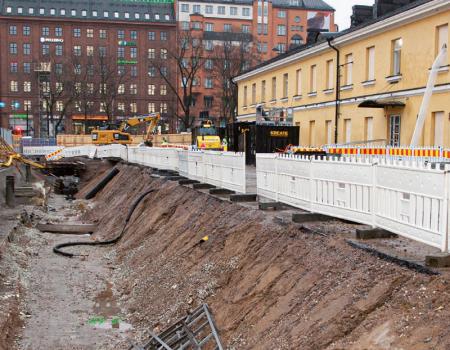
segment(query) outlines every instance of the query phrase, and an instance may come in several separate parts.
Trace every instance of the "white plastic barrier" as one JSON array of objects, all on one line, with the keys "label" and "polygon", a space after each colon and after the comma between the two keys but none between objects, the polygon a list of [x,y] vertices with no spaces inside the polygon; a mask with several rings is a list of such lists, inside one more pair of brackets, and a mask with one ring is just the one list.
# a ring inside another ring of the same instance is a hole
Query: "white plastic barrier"
[{"label": "white plastic barrier", "polygon": [[310,160],[302,157],[268,154],[257,154],[257,191],[258,195],[310,211],[379,227],[409,238],[437,247],[444,251],[448,251],[448,214],[450,175],[450,166],[446,164],[445,169],[434,169],[421,163],[391,161],[383,160],[378,164],[349,158],[325,160]]},{"label": "white plastic barrier", "polygon": [[242,193],[246,193],[245,155],[241,153],[209,151],[210,152],[203,152],[203,163],[202,167],[203,175],[203,181],[218,187],[223,188]]},{"label": "white plastic barrier", "polygon": [[85,156],[89,157],[93,154],[92,153],[96,151],[96,147],[92,145],[83,145],[85,146],[68,147],[64,148],[62,152],[62,157],[74,157]]},{"label": "white plastic barrier", "polygon": [[155,168],[167,170],[171,170],[178,171],[179,166],[178,165],[178,150],[176,149],[165,148],[147,147],[128,147],[128,158],[127,160],[131,163],[135,163]]},{"label": "white plastic barrier", "polygon": [[26,156],[44,156],[46,155],[62,149],[65,147],[61,146],[33,146],[27,147],[29,146],[24,146],[23,149],[22,154]]},{"label": "white plastic barrier", "polygon": [[[114,145],[107,145],[95,147],[96,146],[89,146],[95,149],[96,149],[95,156],[98,158],[120,158],[124,160],[127,160],[127,147],[123,145],[116,144]],[[75,148],[79,148],[77,147],[70,147],[70,149]],[[88,154],[88,155],[92,154],[92,152]]]}]

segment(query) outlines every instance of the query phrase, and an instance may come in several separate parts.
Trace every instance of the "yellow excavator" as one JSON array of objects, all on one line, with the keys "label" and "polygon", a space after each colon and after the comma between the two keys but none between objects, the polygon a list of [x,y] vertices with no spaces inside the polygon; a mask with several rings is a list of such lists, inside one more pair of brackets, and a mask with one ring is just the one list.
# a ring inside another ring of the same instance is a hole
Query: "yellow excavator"
[{"label": "yellow excavator", "polygon": [[154,131],[157,126],[160,119],[160,113],[153,113],[148,115],[132,118],[123,121],[118,128],[95,129],[91,133],[92,143],[97,145],[120,144],[132,144],[132,137],[130,133],[126,132],[129,128],[145,123],[149,123],[146,132],[144,143],[148,146],[152,146],[153,136],[152,136]]}]

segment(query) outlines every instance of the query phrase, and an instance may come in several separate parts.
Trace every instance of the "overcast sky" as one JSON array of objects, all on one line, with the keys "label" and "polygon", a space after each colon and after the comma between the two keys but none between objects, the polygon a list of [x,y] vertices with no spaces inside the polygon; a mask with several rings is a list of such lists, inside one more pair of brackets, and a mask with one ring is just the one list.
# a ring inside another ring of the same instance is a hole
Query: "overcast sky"
[{"label": "overcast sky", "polygon": [[336,9],[335,18],[336,23],[339,25],[339,30],[347,29],[350,25],[350,18],[352,11],[352,5],[373,5],[375,0],[324,0],[331,6]]}]

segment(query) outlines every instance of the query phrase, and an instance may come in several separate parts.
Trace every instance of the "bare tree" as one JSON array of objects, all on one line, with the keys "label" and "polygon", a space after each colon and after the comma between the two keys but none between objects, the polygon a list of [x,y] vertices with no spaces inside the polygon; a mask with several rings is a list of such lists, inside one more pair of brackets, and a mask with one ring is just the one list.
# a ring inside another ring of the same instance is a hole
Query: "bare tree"
[{"label": "bare tree", "polygon": [[218,45],[215,46],[212,56],[213,66],[212,70],[215,82],[218,86],[217,90],[217,96],[220,101],[220,106],[221,116],[225,117],[228,123],[233,123],[236,119],[236,115],[238,99],[238,92],[237,85],[234,83],[233,78],[257,63],[259,60],[256,50],[256,46],[252,40],[250,34],[246,35],[243,33],[230,33],[230,35]]},{"label": "bare tree", "polygon": [[191,31],[179,31],[177,41],[173,47],[163,48],[153,63],[159,74],[175,97],[179,107],[173,110],[174,115],[181,124],[182,131],[193,127],[195,118],[191,113],[191,108],[193,104],[195,88],[199,83],[199,75],[204,65],[205,60],[202,37],[193,35]]}]

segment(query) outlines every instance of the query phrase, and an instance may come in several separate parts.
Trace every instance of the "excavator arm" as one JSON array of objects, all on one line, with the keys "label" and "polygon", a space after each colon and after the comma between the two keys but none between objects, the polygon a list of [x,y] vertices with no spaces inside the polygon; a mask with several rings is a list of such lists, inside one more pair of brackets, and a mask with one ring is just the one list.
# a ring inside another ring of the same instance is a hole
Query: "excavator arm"
[{"label": "excavator arm", "polygon": [[42,169],[45,168],[42,164],[37,163],[26,158],[19,153],[17,153],[0,135],[0,167],[10,167],[15,162],[19,162],[30,165],[36,168]]}]

